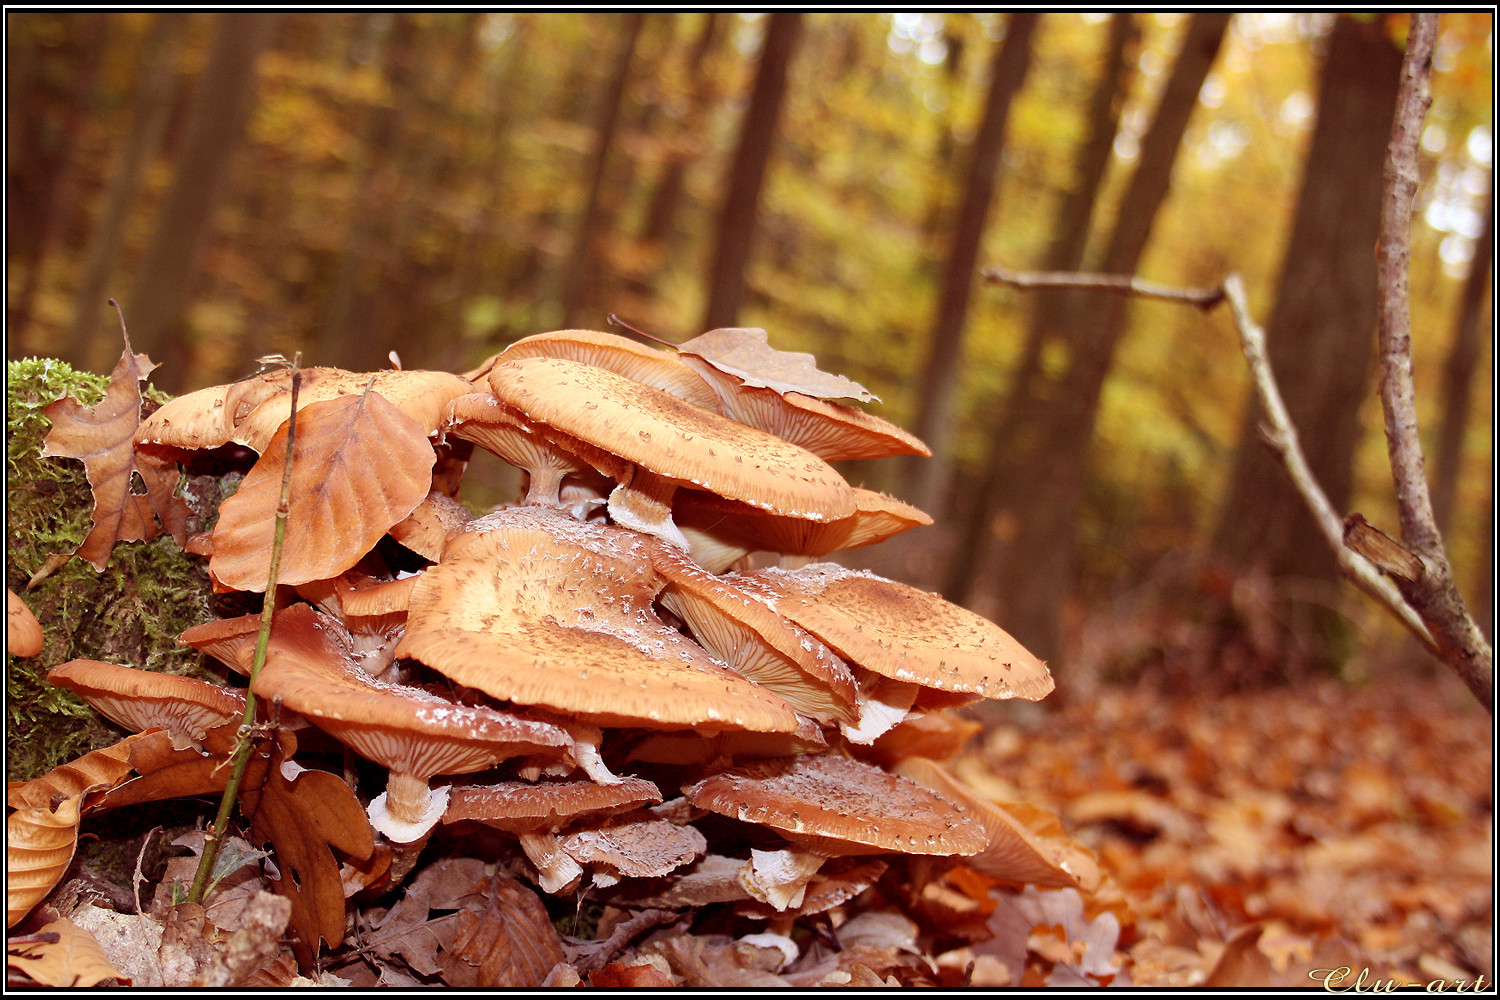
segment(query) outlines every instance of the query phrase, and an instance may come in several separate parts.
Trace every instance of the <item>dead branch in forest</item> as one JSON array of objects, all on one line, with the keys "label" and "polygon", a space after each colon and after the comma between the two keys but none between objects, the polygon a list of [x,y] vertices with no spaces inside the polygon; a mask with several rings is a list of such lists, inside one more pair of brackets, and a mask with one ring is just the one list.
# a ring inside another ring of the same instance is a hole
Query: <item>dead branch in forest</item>
[{"label": "dead branch in forest", "polygon": [[1380,388],[1388,448],[1404,544],[1424,563],[1427,570],[1416,579],[1393,577],[1405,600],[1423,619],[1447,662],[1487,707],[1493,701],[1493,652],[1469,614],[1456,584],[1432,510],[1415,409],[1410,350],[1409,241],[1412,207],[1418,185],[1417,146],[1431,98],[1430,81],[1432,57],[1439,17],[1437,13],[1413,13],[1391,139],[1385,166],[1380,238],[1377,247],[1378,288],[1377,325],[1382,374]]},{"label": "dead branch in forest", "polygon": [[[1492,653],[1459,596],[1436,527],[1430,528],[1437,558],[1429,558],[1430,549],[1417,547],[1410,540],[1420,536],[1407,527],[1408,494],[1420,487],[1420,506],[1427,526],[1433,524],[1411,398],[1409,346],[1409,316],[1405,311],[1405,404],[1411,419],[1396,424],[1387,416],[1386,429],[1388,441],[1397,435],[1408,439],[1400,445],[1403,454],[1411,448],[1416,454],[1415,479],[1396,478],[1406,546],[1427,568],[1415,581],[1396,575],[1387,580],[1362,550],[1345,543],[1345,521],[1340,519],[1309,468],[1269,364],[1263,330],[1251,317],[1239,275],[1230,273],[1219,286],[1204,289],[1174,288],[1107,274],[1020,272],[991,268],[981,272],[987,280],[1026,289],[1059,288],[1098,290],[1185,303],[1206,310],[1226,300],[1268,422],[1261,430],[1266,440],[1280,455],[1295,486],[1335,554],[1341,573],[1394,614],[1432,655],[1455,670],[1482,704],[1493,712]],[[1400,259],[1401,303],[1405,305],[1406,257]],[[1392,464],[1395,468],[1397,445],[1391,442]],[[1382,289],[1391,271],[1382,270]],[[1382,359],[1387,358],[1382,325]],[[1351,535],[1356,544],[1363,535],[1356,531]]]}]

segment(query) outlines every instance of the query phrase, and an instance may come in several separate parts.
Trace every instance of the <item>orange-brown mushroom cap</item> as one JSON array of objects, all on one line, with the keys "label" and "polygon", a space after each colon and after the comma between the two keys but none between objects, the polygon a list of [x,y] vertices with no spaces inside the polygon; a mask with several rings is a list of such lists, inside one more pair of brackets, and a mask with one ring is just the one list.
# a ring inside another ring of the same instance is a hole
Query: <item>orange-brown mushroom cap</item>
[{"label": "orange-brown mushroom cap", "polygon": [[136,733],[153,728],[165,728],[179,745],[197,744],[208,730],[241,717],[245,707],[245,694],[198,679],[143,670],[89,659],[76,659],[52,668],[47,675],[48,682],[72,691],[114,722]]},{"label": "orange-brown mushroom cap", "polygon": [[13,656],[30,657],[40,653],[44,645],[44,637],[40,624],[22,599],[13,591],[8,589],[7,641],[8,653]]}]

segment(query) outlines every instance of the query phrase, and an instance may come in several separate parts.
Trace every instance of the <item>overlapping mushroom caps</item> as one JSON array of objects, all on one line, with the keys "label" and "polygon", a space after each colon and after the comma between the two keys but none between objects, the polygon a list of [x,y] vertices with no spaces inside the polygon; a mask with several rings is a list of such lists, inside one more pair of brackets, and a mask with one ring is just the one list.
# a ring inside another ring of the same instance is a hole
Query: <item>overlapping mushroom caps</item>
[{"label": "overlapping mushroom caps", "polygon": [[[761,331],[713,331],[673,354],[593,331],[562,331],[522,339],[465,376],[406,371],[365,375],[310,368],[298,404],[315,438],[319,419],[366,405],[393,414],[369,440],[404,439],[421,461],[394,463],[360,451],[369,476],[348,476],[350,503],[331,506],[312,546],[327,545],[283,590],[256,694],[323,729],[391,772],[386,791],[369,805],[372,822],[395,845],[420,844],[436,822],[478,821],[514,837],[547,892],[571,891],[591,871],[595,885],[658,876],[717,852],[683,879],[732,871],[732,898],[784,919],[834,903],[806,901],[827,858],[856,854],[913,854],[965,859],[993,878],[1084,885],[1083,861],[911,760],[952,753],[973,731],[941,707],[983,697],[1040,699],[1053,685],[1045,667],[994,625],[929,593],[829,563],[803,564],[931,521],[904,502],[849,485],[827,462],[927,452],[920,440],[842,401],[870,398],[858,385],[817,370],[810,357],[771,351]],[[279,372],[182,397],[141,426],[143,447],[211,448],[234,440],[263,453],[264,471],[241,492],[265,495],[285,449],[289,373]],[[527,473],[524,503],[475,518],[453,498],[462,461],[438,462],[445,445],[486,447]],[[246,671],[258,616],[189,628],[183,639]],[[227,570],[249,545],[237,536],[247,498],[226,504],[214,546],[215,572],[242,590],[264,589],[252,570]],[[763,828],[732,846],[706,841],[729,824],[703,809]],[[779,554],[781,568],[725,573],[757,550]],[[326,444],[329,462],[354,454]],[[644,809],[681,788],[685,798]],[[871,861],[863,885],[885,866]]]}]

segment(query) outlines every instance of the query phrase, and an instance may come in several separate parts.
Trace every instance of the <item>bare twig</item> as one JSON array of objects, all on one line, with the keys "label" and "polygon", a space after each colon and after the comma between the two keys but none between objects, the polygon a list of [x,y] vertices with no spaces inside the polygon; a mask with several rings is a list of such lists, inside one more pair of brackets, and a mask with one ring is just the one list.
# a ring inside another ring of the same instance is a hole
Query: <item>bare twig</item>
[{"label": "bare twig", "polygon": [[990,282],[1024,289],[1059,288],[1114,292],[1193,305],[1205,311],[1210,310],[1225,299],[1225,291],[1222,286],[1207,288],[1181,288],[1145,282],[1128,275],[1094,274],[1067,272],[1017,272],[993,267],[982,270],[980,275]]},{"label": "bare twig", "polygon": [[293,361],[285,460],[263,609],[246,695],[246,704],[237,736],[237,743],[232,759],[232,770],[213,826],[207,833],[203,851],[188,897],[191,902],[202,903],[208,890],[215,861],[221,847],[238,792],[250,758],[257,703],[252,687],[265,661],[275,606],[275,596],[289,513],[289,498],[297,417],[297,407],[301,378],[299,352]]},{"label": "bare twig", "polygon": [[1080,288],[1187,303],[1205,310],[1220,302],[1227,302],[1268,423],[1261,429],[1265,439],[1280,455],[1294,485],[1334,553],[1340,572],[1394,614],[1434,656],[1449,663],[1421,618],[1390,579],[1384,578],[1370,562],[1344,545],[1344,525],[1309,468],[1268,361],[1264,331],[1251,317],[1239,275],[1229,274],[1220,286],[1206,290],[1155,285],[1113,275],[1023,272],[1010,272],[991,268],[982,273],[987,279],[1024,288]]},{"label": "bare twig", "polygon": [[1382,373],[1380,391],[1403,542],[1427,567],[1417,580],[1396,579],[1404,599],[1420,614],[1440,649],[1440,658],[1454,667],[1481,703],[1493,711],[1493,652],[1468,613],[1456,585],[1432,511],[1415,409],[1410,348],[1409,243],[1412,209],[1418,186],[1417,147],[1427,109],[1431,105],[1430,74],[1439,14],[1414,12],[1408,37],[1391,139],[1384,171],[1385,183],[1377,257],[1378,282],[1377,323]]},{"label": "bare twig", "polygon": [[1440,655],[1426,627],[1390,581],[1380,575],[1368,561],[1345,546],[1343,540],[1343,524],[1308,466],[1295,429],[1281,396],[1268,360],[1264,330],[1250,317],[1242,282],[1237,274],[1232,274],[1224,280],[1223,287],[1267,422],[1262,429],[1263,436],[1281,456],[1294,485],[1335,554],[1340,571],[1360,588],[1391,610],[1434,655]]}]

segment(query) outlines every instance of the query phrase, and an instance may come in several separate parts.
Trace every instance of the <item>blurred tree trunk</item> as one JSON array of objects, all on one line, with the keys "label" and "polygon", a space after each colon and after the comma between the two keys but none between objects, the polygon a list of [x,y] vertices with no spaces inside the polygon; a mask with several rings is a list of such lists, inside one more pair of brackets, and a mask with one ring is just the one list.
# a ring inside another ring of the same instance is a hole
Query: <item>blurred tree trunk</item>
[{"label": "blurred tree trunk", "polygon": [[[953,172],[952,163],[958,145],[951,122],[949,127],[940,129],[936,148],[932,156],[933,168],[930,175],[922,224],[922,242],[934,259],[938,256],[942,234],[948,228],[945,224]],[[962,75],[967,45],[964,35],[953,27],[952,18],[970,16],[950,13],[945,18],[946,22],[944,34],[945,54],[942,69],[943,83],[950,101],[955,94]]]},{"label": "blurred tree trunk", "polygon": [[371,291],[376,279],[371,260],[379,231],[385,226],[398,183],[397,158],[404,118],[410,110],[413,82],[418,70],[417,25],[411,13],[394,13],[384,40],[382,71],[390,100],[374,104],[367,111],[356,174],[349,226],[329,302],[327,317],[319,334],[312,363],[365,371],[386,366],[379,339],[371,337],[358,319],[369,312],[359,308],[361,295]]},{"label": "blurred tree trunk", "polygon": [[[8,298],[7,321],[8,356],[24,356],[27,328],[54,242],[65,233],[75,197],[82,159],[77,155],[78,139],[91,114],[93,93],[109,35],[110,13],[94,13],[85,17],[75,14],[65,15],[80,25],[69,46],[47,45],[74,59],[59,76],[72,81],[61,101],[49,100],[42,64],[51,60],[50,54],[22,61],[38,78],[24,81],[41,100],[33,103],[11,89],[11,130],[24,132],[28,141],[12,144],[11,158],[20,152],[37,158],[25,166],[32,168],[19,179],[13,163],[8,171],[11,185],[29,193],[18,199],[14,190],[8,200],[11,211],[7,226],[13,252],[24,275],[18,294]],[[28,111],[37,112],[39,104],[41,113],[18,129],[17,119]]]},{"label": "blurred tree trunk", "polygon": [[[1064,337],[1066,295],[1057,289],[1031,293],[1031,313],[1027,340],[1010,381],[1011,386],[989,438],[992,444],[980,487],[966,502],[956,501],[954,522],[960,538],[951,556],[943,586],[944,597],[955,603],[966,604],[977,572],[989,550],[995,498],[1003,486],[1003,478],[1016,472],[1005,464],[1020,422],[1036,403],[1034,398],[1043,348],[1050,338]],[[1111,17],[1102,72],[1091,97],[1088,113],[1089,130],[1075,165],[1075,180],[1059,205],[1053,238],[1041,268],[1048,271],[1075,271],[1081,269],[1094,208],[1111,155],[1134,67],[1139,31],[1132,13],[1118,12]]]},{"label": "blurred tree trunk", "polygon": [[1010,14],[1004,39],[997,48],[990,72],[990,85],[983,116],[973,145],[962,205],[956,217],[925,368],[919,387],[922,402],[914,431],[933,451],[932,459],[915,458],[908,466],[912,471],[909,489],[914,505],[940,514],[951,473],[951,430],[962,350],[962,338],[980,249],[992,203],[1004,145],[1006,125],[1012,100],[1022,87],[1031,62],[1031,37],[1040,16],[1032,11]]},{"label": "blurred tree trunk", "polygon": [[[1377,288],[1373,251],[1378,235],[1383,164],[1396,102],[1402,54],[1387,34],[1381,18],[1365,21],[1339,14],[1331,33],[1321,74],[1319,108],[1275,303],[1266,325],[1269,359],[1310,466],[1335,510],[1346,510],[1352,488],[1354,451],[1360,435],[1358,409],[1366,396],[1372,352]],[[1214,543],[1214,549],[1235,567],[1265,566],[1273,575],[1336,580],[1335,560],[1278,458],[1260,440],[1261,411],[1252,398],[1244,417],[1235,462]]]},{"label": "blurred tree trunk", "polygon": [[724,16],[719,12],[710,11],[705,14],[699,34],[688,54],[685,69],[690,88],[689,103],[674,137],[674,147],[667,155],[653,189],[639,237],[653,259],[649,270],[636,285],[636,291],[648,297],[653,297],[664,248],[676,232],[677,217],[684,200],[688,168],[697,157],[707,113],[719,96],[717,77],[704,66],[723,33]]},{"label": "blurred tree trunk", "polygon": [[589,158],[589,176],[585,204],[575,235],[573,247],[565,267],[560,297],[564,326],[573,328],[584,322],[585,316],[594,320],[591,293],[598,278],[600,233],[604,219],[603,192],[604,180],[639,39],[646,15],[637,11],[621,16],[621,39],[607,85],[595,110],[594,136]]},{"label": "blurred tree trunk", "polygon": [[769,14],[753,92],[741,126],[739,142],[724,185],[725,193],[716,236],[716,249],[707,280],[707,300],[702,325],[706,329],[735,326],[745,290],[745,272],[756,231],[760,193],[777,132],[790,62],[801,27],[801,13],[792,11],[777,11]]},{"label": "blurred tree trunk", "polygon": [[74,317],[62,356],[80,369],[91,371],[107,362],[104,337],[96,344],[95,332],[108,296],[106,288],[120,249],[124,225],[138,193],[145,169],[159,152],[167,123],[177,76],[179,49],[188,24],[188,15],[182,12],[158,11],[140,50],[138,76],[140,84],[132,99],[133,115],[130,129],[109,186],[101,216],[91,232],[82,273],[74,300]]},{"label": "blurred tree trunk", "polygon": [[1451,344],[1444,371],[1443,390],[1441,394],[1442,412],[1435,455],[1435,469],[1432,499],[1435,522],[1441,532],[1447,533],[1451,520],[1462,463],[1463,442],[1469,416],[1474,370],[1479,361],[1482,345],[1480,333],[1487,291],[1491,288],[1490,272],[1492,267],[1494,226],[1493,190],[1487,198],[1482,231],[1476,242],[1469,273],[1462,291]]},{"label": "blurred tree trunk", "polygon": [[[1038,369],[1027,392],[1036,400],[1017,421],[1009,474],[1002,476],[998,510],[1014,523],[1014,535],[1001,564],[997,580],[1002,622],[1033,653],[1047,660],[1056,657],[1059,648],[1061,611],[1072,585],[1074,545],[1080,505],[1101,392],[1126,324],[1128,301],[1122,296],[1080,293],[1066,297],[1059,327],[1067,332],[1067,364],[1057,376],[1046,379]],[[1192,15],[1181,50],[1141,145],[1138,158],[1098,271],[1132,275],[1147,244],[1155,217],[1169,190],[1172,169],[1200,89],[1216,57],[1231,15],[1223,12],[1202,12]]]},{"label": "blurred tree trunk", "polygon": [[181,329],[191,299],[198,257],[214,228],[213,217],[227,187],[230,168],[255,104],[256,68],[260,54],[272,41],[279,16],[277,12],[219,13],[205,67],[200,73],[170,188],[160,210],[152,236],[133,285],[126,314],[134,348],[163,363],[153,381],[166,391],[177,392],[185,386],[189,359]]}]

